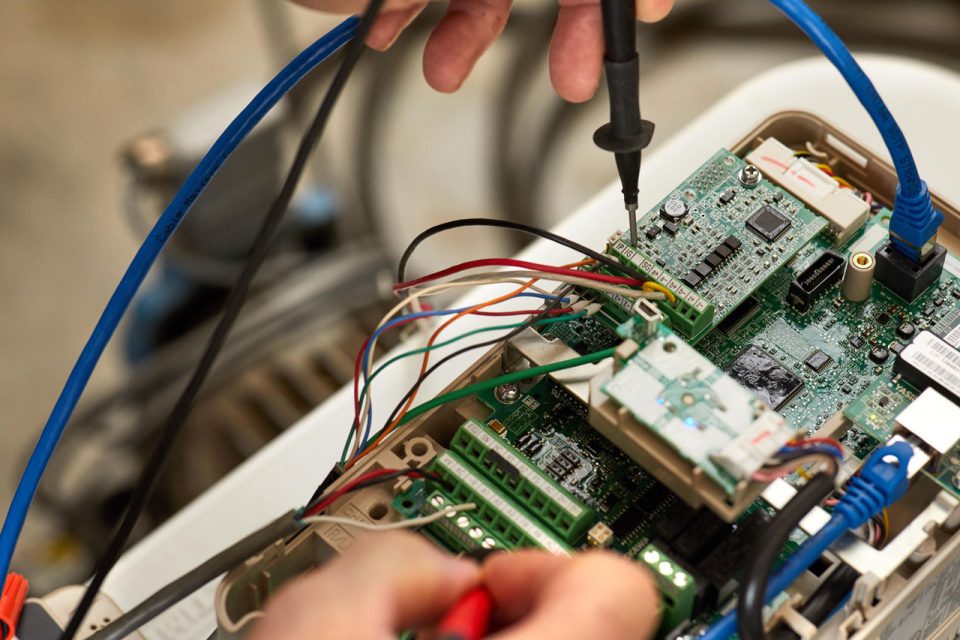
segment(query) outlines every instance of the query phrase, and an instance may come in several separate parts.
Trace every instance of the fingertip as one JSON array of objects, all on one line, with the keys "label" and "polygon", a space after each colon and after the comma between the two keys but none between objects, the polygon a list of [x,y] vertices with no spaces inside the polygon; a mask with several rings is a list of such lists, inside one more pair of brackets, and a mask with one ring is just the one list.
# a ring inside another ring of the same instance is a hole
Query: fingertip
[{"label": "fingertip", "polygon": [[674,4],[674,0],[637,0],[637,14],[639,19],[646,22],[655,22],[663,19],[672,9]]},{"label": "fingertip", "polygon": [[423,2],[406,8],[386,11],[379,16],[368,34],[365,41],[369,47],[378,51],[385,51],[393,45],[403,31],[420,13],[427,4]]},{"label": "fingertip", "polygon": [[583,4],[561,5],[550,48],[549,61],[551,82],[559,95],[566,100],[576,103],[584,102],[594,96],[600,84],[603,50],[602,31],[600,9],[598,4],[591,2]]}]

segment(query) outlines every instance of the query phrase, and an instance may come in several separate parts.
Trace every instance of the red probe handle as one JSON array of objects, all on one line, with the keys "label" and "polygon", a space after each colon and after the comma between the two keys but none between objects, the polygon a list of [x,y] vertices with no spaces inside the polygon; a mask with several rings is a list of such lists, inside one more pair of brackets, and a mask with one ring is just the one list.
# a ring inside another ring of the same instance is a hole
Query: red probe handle
[{"label": "red probe handle", "polygon": [[438,628],[438,640],[481,640],[487,635],[493,604],[492,597],[486,589],[479,587],[470,591],[448,610]]}]

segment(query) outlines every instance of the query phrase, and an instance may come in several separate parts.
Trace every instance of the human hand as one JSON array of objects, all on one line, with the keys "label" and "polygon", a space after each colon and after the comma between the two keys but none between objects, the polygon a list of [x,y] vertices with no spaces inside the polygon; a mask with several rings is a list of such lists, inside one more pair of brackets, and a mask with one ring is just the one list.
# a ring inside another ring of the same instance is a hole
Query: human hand
[{"label": "human hand", "polygon": [[430,630],[465,593],[482,582],[493,596],[501,631],[492,637],[498,640],[581,639],[585,631],[608,640],[634,640],[649,636],[657,627],[657,593],[651,579],[634,563],[605,552],[591,552],[568,558],[532,551],[493,555],[483,567],[445,555],[421,537],[399,532],[367,536],[324,568],[296,580],[273,597],[248,640],[309,640],[349,638],[359,640],[382,640],[408,628]]},{"label": "human hand", "polygon": [[[501,33],[506,24],[512,0],[450,0],[446,15],[432,31],[424,50],[423,69],[426,80],[435,89],[442,92],[454,92],[461,86],[479,58]],[[572,102],[582,102],[593,96],[599,86],[604,48],[599,0],[559,0],[560,9],[550,48],[549,65],[552,83],[560,96]],[[428,0],[388,0],[367,38],[367,45],[378,50],[386,50],[425,7]],[[366,4],[366,0],[294,0],[301,4],[328,12],[341,13],[359,12]],[[636,0],[638,17],[645,21],[658,21],[672,9],[675,0]]]},{"label": "human hand", "polygon": [[483,567],[483,582],[493,598],[497,623],[505,626],[489,640],[578,640],[585,637],[594,637],[606,640],[639,640],[651,637],[659,625],[659,594],[651,576],[636,563],[606,551],[592,551],[568,557],[558,556],[538,551],[520,551],[514,553],[492,555]]}]

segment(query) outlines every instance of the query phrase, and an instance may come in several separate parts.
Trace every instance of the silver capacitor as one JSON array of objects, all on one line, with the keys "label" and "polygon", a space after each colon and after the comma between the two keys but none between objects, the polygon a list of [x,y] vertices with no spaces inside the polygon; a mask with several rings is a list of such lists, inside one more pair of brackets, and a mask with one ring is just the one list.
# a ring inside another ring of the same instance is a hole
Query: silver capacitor
[{"label": "silver capacitor", "polygon": [[875,259],[871,254],[864,252],[856,252],[850,256],[842,282],[841,291],[844,298],[850,301],[857,302],[865,301],[870,297],[875,268]]}]

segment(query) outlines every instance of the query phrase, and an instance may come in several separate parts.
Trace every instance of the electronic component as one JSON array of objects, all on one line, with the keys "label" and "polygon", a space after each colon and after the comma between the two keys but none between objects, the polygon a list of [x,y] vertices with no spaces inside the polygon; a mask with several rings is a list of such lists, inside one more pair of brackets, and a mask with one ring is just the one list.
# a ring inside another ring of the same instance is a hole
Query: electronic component
[{"label": "electronic component", "polygon": [[[457,513],[454,517],[439,519],[428,526],[429,530],[451,548],[461,552],[471,553],[481,550],[506,550],[511,548],[509,544],[503,542],[491,530],[488,523],[482,522],[469,511]],[[439,491],[435,491],[426,497],[422,510],[424,514],[434,513],[457,503]]]},{"label": "electronic component", "polygon": [[876,280],[902,299],[909,303],[915,300],[934,283],[938,280],[943,271],[947,253],[944,247],[937,245],[927,254],[920,264],[915,263],[894,248],[891,242],[878,249],[875,255],[876,264],[875,271]]},{"label": "electronic component", "polygon": [[[679,212],[681,204],[690,211],[697,210],[697,216],[685,214],[680,225],[684,231],[675,235],[663,233],[654,244],[646,240],[638,247],[631,246],[625,234],[615,234],[608,242],[607,253],[628,264],[671,291],[677,300],[658,303],[672,329],[695,343],[701,339],[785,264],[807,243],[827,226],[827,222],[782,190],[761,179],[749,192],[743,190],[737,176],[745,164],[742,159],[722,149],[697,172],[642,217],[640,229],[660,222],[663,209]],[[630,315],[632,302],[609,292],[606,296]],[[726,205],[719,204],[719,197],[731,188],[738,190],[737,200]],[[754,224],[751,231],[745,231],[751,218]],[[766,233],[762,240],[756,237],[756,233]]]},{"label": "electronic component", "polygon": [[728,189],[720,196],[718,200],[718,204],[722,205],[726,205],[731,203],[736,197],[737,193],[735,189]]},{"label": "electronic component", "polygon": [[635,504],[627,507],[625,511],[614,520],[610,525],[613,532],[618,538],[629,538],[634,531],[643,523],[648,514],[644,509]]},{"label": "electronic component", "polygon": [[960,352],[942,339],[928,331],[922,331],[914,339],[897,357],[894,370],[902,375],[903,379],[918,389],[934,388],[954,402],[960,402]]},{"label": "electronic component", "polygon": [[868,355],[869,359],[876,364],[884,364],[889,358],[890,353],[888,349],[881,345],[875,345],[870,351]]},{"label": "electronic component", "polygon": [[844,298],[853,302],[863,302],[870,297],[876,264],[872,255],[862,251],[851,254],[845,270],[841,287],[841,292]]},{"label": "electronic component", "polygon": [[781,236],[791,225],[790,219],[774,207],[770,205],[764,205],[751,216],[746,222],[746,226],[752,231],[769,243],[773,242]]},{"label": "electronic component", "polygon": [[[463,424],[456,432],[451,442],[451,450],[483,472],[496,486],[508,492],[510,496],[530,513],[549,526],[567,542],[573,545],[596,521],[596,515],[582,503],[557,484],[525,458],[507,442],[497,436],[479,421],[471,420]],[[566,451],[562,451],[557,458],[555,474],[563,478],[578,465],[580,459]]]},{"label": "electronic component", "polygon": [[717,330],[726,335],[731,336],[735,334],[748,322],[749,322],[760,309],[760,302],[754,297],[750,297],[735,309],[717,326]]},{"label": "electronic component", "polygon": [[660,216],[669,221],[676,222],[685,217],[689,213],[689,208],[685,202],[679,198],[672,198],[662,203],[660,210]]},{"label": "electronic component", "polygon": [[597,522],[589,531],[587,535],[587,541],[591,546],[598,547],[608,547],[612,545],[614,540],[614,536],[613,532],[609,526],[602,522]]},{"label": "electronic component", "polygon": [[488,423],[488,427],[495,433],[500,436],[504,435],[507,431],[507,427],[503,423],[498,420],[492,420]]},{"label": "electronic component", "polygon": [[960,440],[960,407],[946,398],[933,388],[926,388],[921,395],[896,417],[897,426],[914,435],[939,454],[947,454]]},{"label": "electronic component", "polygon": [[866,223],[871,206],[850,190],[841,188],[838,182],[806,159],[795,157],[793,151],[771,136],[747,156],[748,161],[756,165],[774,183],[786,189],[799,198],[809,207],[830,221],[838,246],[846,242]]},{"label": "electronic component", "polygon": [[800,378],[758,347],[751,345],[724,369],[730,377],[754,393],[775,410],[779,410],[803,388],[804,384]]},{"label": "electronic component", "polygon": [[569,547],[526,513],[508,497],[475,472],[460,458],[449,450],[436,458],[429,465],[430,470],[439,474],[450,486],[449,497],[457,504],[472,502],[478,507],[468,513],[510,548],[535,547],[559,554],[569,553]]},{"label": "electronic component", "polygon": [[788,302],[800,311],[805,311],[809,308],[813,301],[841,279],[845,261],[843,257],[832,251],[826,251],[798,274],[791,284],[787,297]]},{"label": "electronic component", "polygon": [[696,591],[696,585],[693,576],[655,546],[651,544],[644,548],[639,557],[657,579],[663,602],[661,629],[669,631],[690,617],[693,611]]},{"label": "electronic component", "polygon": [[654,225],[650,225],[645,231],[645,235],[648,240],[654,240],[660,235],[661,231],[661,227]]},{"label": "electronic component", "polygon": [[819,372],[823,371],[832,360],[829,355],[818,349],[804,360],[804,364],[814,371]]},{"label": "electronic component", "polygon": [[909,322],[902,322],[898,327],[896,332],[898,337],[902,339],[907,340],[912,339],[916,334],[916,329],[915,325]]},{"label": "electronic component", "polygon": [[[677,451],[682,458],[700,468],[731,496],[735,493],[738,482],[747,478],[792,437],[793,432],[785,423],[762,399],[720,370],[668,329],[661,327],[659,335],[638,348],[603,387],[603,391],[631,413],[638,422]],[[608,430],[606,423],[593,424],[615,441],[620,440],[620,429]],[[669,486],[673,479],[665,468],[666,476],[657,476]],[[656,470],[645,464],[656,475]],[[627,452],[634,454],[632,446]]]}]

